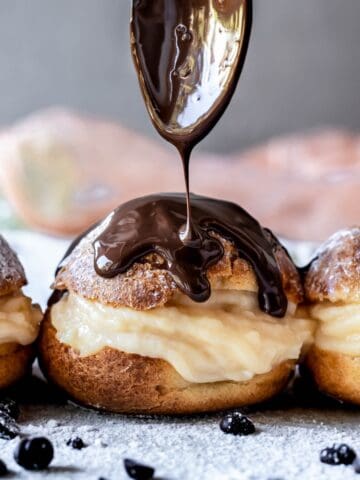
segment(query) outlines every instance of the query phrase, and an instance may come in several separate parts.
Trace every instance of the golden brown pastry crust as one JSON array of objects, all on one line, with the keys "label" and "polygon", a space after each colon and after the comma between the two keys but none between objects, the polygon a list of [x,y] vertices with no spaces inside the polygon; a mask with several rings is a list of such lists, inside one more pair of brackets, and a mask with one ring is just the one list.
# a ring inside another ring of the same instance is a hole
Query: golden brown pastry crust
[{"label": "golden brown pastry crust", "polygon": [[144,357],[107,348],[92,356],[81,357],[70,347],[58,341],[55,328],[51,325],[49,312],[42,325],[38,344],[40,365],[47,378],[53,383],[67,392],[72,399],[80,404],[119,413],[156,414],[189,414],[222,410],[262,402],[272,397],[284,388],[293,372],[295,361],[290,361],[282,363],[267,374],[255,376],[252,380],[245,382],[222,382],[202,384],[191,384],[184,380],[170,364],[163,360]]},{"label": "golden brown pastry crust", "polygon": [[[136,264],[124,274],[108,279],[98,276],[94,268],[94,254],[92,244],[100,230],[96,229],[87,236],[74,250],[57,276],[54,285],[56,289],[72,291],[86,298],[116,307],[124,306],[138,310],[145,310],[165,305],[178,290],[176,285],[171,276],[166,270],[160,268],[162,261],[158,256],[152,255],[143,263]],[[218,237],[222,242],[225,253],[222,259],[208,271],[208,277],[213,289],[231,289],[253,291],[258,291],[257,281],[253,269],[247,261],[240,259],[234,246],[229,242]],[[303,297],[303,291],[298,271],[284,249],[280,245],[274,252],[281,272],[283,285],[288,298],[295,303],[299,303]]]},{"label": "golden brown pastry crust", "polygon": [[355,404],[360,405],[360,357],[356,357],[318,348],[316,345],[313,345],[310,350],[306,359],[306,363],[312,374],[313,378],[321,391],[340,400]]},{"label": "golden brown pastry crust", "polygon": [[341,230],[331,237],[319,250],[317,254],[317,258],[313,261],[306,276],[305,285],[306,298],[311,302],[320,302],[324,301],[352,303],[360,303],[360,227],[355,227],[347,230]]},{"label": "golden brown pastry crust", "polygon": [[[312,263],[305,279],[305,291],[307,301],[313,303],[330,302],[342,305],[360,302],[360,227],[339,231],[320,247],[316,258]],[[309,351],[306,359],[306,363],[314,379],[320,390],[340,400],[360,405],[360,357],[353,356],[321,348],[314,344]]]},{"label": "golden brown pastry crust", "polygon": [[6,353],[0,355],[0,389],[4,389],[14,384],[28,373],[31,369],[32,364],[35,358],[35,350],[34,345],[25,346],[17,345]]},{"label": "golden brown pastry crust", "polygon": [[0,296],[4,296],[19,290],[27,283],[24,270],[16,254],[11,248],[6,240],[0,235]]}]

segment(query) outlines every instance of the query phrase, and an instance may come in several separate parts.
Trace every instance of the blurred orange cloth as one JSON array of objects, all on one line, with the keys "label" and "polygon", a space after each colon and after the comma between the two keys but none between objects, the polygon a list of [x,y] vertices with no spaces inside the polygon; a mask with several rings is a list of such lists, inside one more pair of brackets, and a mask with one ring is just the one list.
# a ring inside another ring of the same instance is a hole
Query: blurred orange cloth
[{"label": "blurred orange cloth", "polygon": [[[155,142],[116,123],[79,115],[63,109],[51,109],[33,115],[0,133],[0,180],[4,191],[17,213],[29,226],[51,233],[70,235],[78,233],[122,202],[134,197],[157,191],[184,191],[184,184],[180,160],[173,148],[161,141]],[[276,232],[294,239],[321,240],[339,228],[360,223],[358,206],[360,202],[360,137],[340,130],[326,130],[304,135],[280,138],[246,152],[224,156],[194,153],[191,166],[191,189],[197,193],[231,200],[240,204],[267,226]]]}]

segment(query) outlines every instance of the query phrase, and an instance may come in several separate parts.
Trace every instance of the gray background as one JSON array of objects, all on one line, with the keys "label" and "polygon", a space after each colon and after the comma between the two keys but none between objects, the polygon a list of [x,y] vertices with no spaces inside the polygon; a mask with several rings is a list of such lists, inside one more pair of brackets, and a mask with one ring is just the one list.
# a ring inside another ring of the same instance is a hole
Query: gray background
[{"label": "gray background", "polygon": [[[245,147],[274,135],[326,125],[347,126],[357,130],[360,126],[360,0],[254,0],[255,8],[254,29],[246,66],[235,99],[221,124],[201,147],[209,150],[228,151]],[[143,107],[129,54],[128,31],[130,0],[0,0],[0,124],[6,124],[35,109],[54,104],[72,106],[81,110],[105,115],[120,120],[126,125],[155,136]]]}]

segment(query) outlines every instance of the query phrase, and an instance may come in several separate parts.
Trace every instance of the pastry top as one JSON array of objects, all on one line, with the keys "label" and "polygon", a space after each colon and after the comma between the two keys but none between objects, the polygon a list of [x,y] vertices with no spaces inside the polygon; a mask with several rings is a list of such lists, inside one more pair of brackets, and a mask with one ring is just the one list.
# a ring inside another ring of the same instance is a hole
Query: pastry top
[{"label": "pastry top", "polygon": [[[94,252],[92,243],[104,227],[100,225],[85,236],[66,259],[56,277],[53,287],[58,290],[69,290],[86,298],[117,307],[127,307],[139,310],[146,310],[165,305],[179,290],[170,273],[162,267],[163,260],[156,254],[147,256],[141,263],[134,264],[126,273],[117,275],[113,278],[105,278],[97,274],[94,267]],[[208,270],[207,275],[213,289],[229,289],[255,291],[259,289],[254,271],[247,261],[239,257],[236,249],[232,244],[216,235],[224,247],[224,255],[220,261]],[[294,303],[299,303],[303,297],[303,291],[298,271],[284,248],[279,243],[274,252],[281,273],[284,290],[289,300]]]},{"label": "pastry top", "polygon": [[16,254],[11,248],[7,241],[0,235],[0,296],[6,295],[11,293],[17,291],[27,283],[24,270]]},{"label": "pastry top", "polygon": [[320,248],[306,275],[305,286],[306,298],[312,302],[323,301],[353,303],[360,303],[360,226],[336,232],[327,242],[325,242]]}]

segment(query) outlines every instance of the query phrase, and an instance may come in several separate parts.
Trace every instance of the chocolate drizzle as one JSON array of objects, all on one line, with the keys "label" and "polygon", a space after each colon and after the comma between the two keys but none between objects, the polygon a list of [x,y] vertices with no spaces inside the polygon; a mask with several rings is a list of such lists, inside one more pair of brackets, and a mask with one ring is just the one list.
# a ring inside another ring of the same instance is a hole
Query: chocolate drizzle
[{"label": "chocolate drizzle", "polygon": [[[250,36],[252,17],[252,0],[134,0],[131,27],[132,52],[146,106],[155,127],[162,136],[176,147],[182,157],[187,194],[158,194],[132,200],[117,208],[106,221],[104,228],[94,242],[95,268],[98,275],[108,278],[123,274],[137,262],[142,262],[148,255],[157,254],[161,261],[154,266],[167,270],[181,291],[195,301],[202,302],[210,298],[211,290],[207,275],[208,268],[220,261],[224,254],[223,245],[215,234],[232,243],[237,250],[239,257],[247,260],[254,270],[259,287],[259,306],[265,312],[276,317],[284,316],[287,309],[287,299],[282,284],[281,274],[274,254],[279,245],[274,236],[239,206],[232,203],[189,194],[189,164],[191,152],[198,142],[210,132],[227,107],[235,90],[244,63]],[[67,257],[82,237],[71,245]]]},{"label": "chocolate drizzle", "polygon": [[184,243],[181,239],[181,233],[187,218],[185,195],[179,194],[158,194],[132,200],[119,207],[112,213],[108,225],[94,242],[95,258],[95,267],[98,274],[104,277],[110,278],[125,272],[135,263],[143,260],[146,255],[156,253],[162,258],[164,263],[158,267],[168,270],[181,291],[197,302],[206,301],[210,296],[211,292],[206,270],[219,261],[224,253],[222,244],[212,233],[216,233],[233,243],[242,258],[248,261],[255,271],[259,286],[259,305],[263,311],[277,317],[285,316],[287,306],[287,299],[283,290],[280,272],[273,251],[279,247],[271,233],[263,229],[256,220],[240,207],[232,203],[195,195],[191,195],[192,215],[192,226],[195,234],[194,241]]}]

